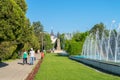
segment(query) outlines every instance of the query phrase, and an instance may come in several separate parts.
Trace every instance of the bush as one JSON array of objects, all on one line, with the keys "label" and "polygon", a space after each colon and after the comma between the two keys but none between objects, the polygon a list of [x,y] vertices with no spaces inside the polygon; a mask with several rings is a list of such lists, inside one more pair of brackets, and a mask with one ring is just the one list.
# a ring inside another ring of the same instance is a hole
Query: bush
[{"label": "bush", "polygon": [[14,52],[12,56],[11,59],[15,59],[18,58],[18,54],[15,52],[15,54]]},{"label": "bush", "polygon": [[67,47],[67,50],[65,51],[67,51],[69,55],[76,55],[80,54],[81,49],[79,48],[81,48],[81,44],[78,42],[71,40],[73,41],[70,41]]},{"label": "bush", "polygon": [[18,45],[11,45],[11,42],[4,41],[6,42],[2,42],[0,45],[0,58],[4,60],[5,59],[9,59],[12,55],[15,50],[16,50],[17,46]]}]

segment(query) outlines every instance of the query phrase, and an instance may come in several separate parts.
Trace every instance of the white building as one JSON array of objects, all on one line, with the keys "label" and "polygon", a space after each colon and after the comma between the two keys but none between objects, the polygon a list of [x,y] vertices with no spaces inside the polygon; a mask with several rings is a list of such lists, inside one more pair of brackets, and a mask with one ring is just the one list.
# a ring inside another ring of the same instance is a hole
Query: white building
[{"label": "white building", "polygon": [[73,35],[74,34],[69,33],[65,33],[65,34],[64,38],[68,40],[72,39]]},{"label": "white building", "polygon": [[57,38],[54,34],[52,29],[51,31],[51,35],[50,33],[52,44],[54,44],[56,42]]}]

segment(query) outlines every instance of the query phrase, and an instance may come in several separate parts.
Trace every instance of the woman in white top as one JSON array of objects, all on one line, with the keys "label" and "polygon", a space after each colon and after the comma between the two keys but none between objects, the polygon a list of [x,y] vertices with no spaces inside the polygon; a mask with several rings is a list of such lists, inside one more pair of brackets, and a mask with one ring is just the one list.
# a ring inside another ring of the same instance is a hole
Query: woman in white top
[{"label": "woman in white top", "polygon": [[36,52],[32,49],[34,48],[31,48],[30,55],[30,65],[33,65],[34,63],[34,59],[35,55],[34,57],[35,53]]}]

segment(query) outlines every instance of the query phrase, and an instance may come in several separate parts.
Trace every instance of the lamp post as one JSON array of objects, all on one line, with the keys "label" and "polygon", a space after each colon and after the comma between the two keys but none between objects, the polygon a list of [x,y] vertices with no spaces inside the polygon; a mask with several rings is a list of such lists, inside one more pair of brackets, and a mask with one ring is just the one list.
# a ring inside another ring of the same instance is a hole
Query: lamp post
[{"label": "lamp post", "polygon": [[41,48],[43,52],[44,48],[44,35],[46,31],[43,31],[39,33],[41,34],[40,38],[41,36],[41,47],[43,48]]},{"label": "lamp post", "polygon": [[43,35],[44,33],[42,31],[42,52],[43,50],[43,45],[44,47],[43,39]]},{"label": "lamp post", "polygon": [[43,52],[43,45],[44,47],[43,38],[43,34],[45,33],[41,32],[40,33],[40,37],[39,35],[40,39],[41,45],[40,45]]}]

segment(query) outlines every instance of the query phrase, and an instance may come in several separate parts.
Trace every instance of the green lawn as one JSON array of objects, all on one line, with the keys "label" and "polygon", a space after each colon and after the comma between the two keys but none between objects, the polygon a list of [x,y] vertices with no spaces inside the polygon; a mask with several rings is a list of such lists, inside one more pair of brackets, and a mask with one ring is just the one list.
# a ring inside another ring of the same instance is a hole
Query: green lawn
[{"label": "green lawn", "polygon": [[120,77],[114,76],[100,72],[96,70],[82,64],[78,62],[71,60],[66,57],[58,56],[55,54],[47,54],[44,59],[42,63],[38,72],[35,77],[35,80],[120,80]]}]

